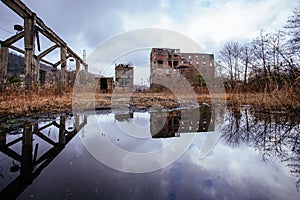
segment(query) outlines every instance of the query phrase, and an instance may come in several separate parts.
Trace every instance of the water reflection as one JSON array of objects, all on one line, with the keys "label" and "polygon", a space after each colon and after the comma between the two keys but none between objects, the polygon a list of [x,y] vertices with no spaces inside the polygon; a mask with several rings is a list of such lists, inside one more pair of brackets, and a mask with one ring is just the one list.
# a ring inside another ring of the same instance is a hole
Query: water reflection
[{"label": "water reflection", "polygon": [[121,113],[123,114],[119,113],[115,114],[115,120],[116,120],[120,122],[126,121],[128,122],[133,119],[133,117],[134,113],[132,112],[129,112],[125,113]]},{"label": "water reflection", "polygon": [[[153,138],[179,137],[181,133],[202,132],[214,131],[214,113],[211,106],[203,106],[195,109],[181,110],[175,110],[167,112],[150,112],[150,131]],[[188,113],[184,115],[186,117],[182,117],[183,112]]]},{"label": "water reflection", "polygon": [[[167,112],[141,112],[113,113],[109,111],[80,116],[62,116],[53,121],[34,123],[27,123],[22,127],[14,132],[6,133],[1,132],[0,139],[0,198],[5,197],[25,199],[31,198],[42,199],[183,199],[188,195],[190,199],[284,199],[287,195],[291,199],[297,199],[298,194],[294,186],[294,178],[290,173],[299,178],[299,116],[281,113],[280,115],[252,112],[246,109],[236,112],[208,106],[204,106],[193,110],[175,110]],[[170,152],[175,149],[177,153],[191,135],[195,136],[193,142],[180,157],[175,159],[168,165],[147,173],[124,173],[108,166],[92,155],[84,144],[84,140],[95,141],[95,147],[108,160],[120,165],[121,170],[131,166],[136,167],[161,166],[163,158],[169,158],[171,154],[166,154],[166,148],[170,143],[175,142],[174,148],[169,148]],[[205,145],[208,140],[219,138],[219,124],[223,124],[222,138],[225,142],[221,142],[212,147],[212,151],[201,157],[204,150],[209,148]],[[149,160],[145,159],[131,159],[129,153],[136,155],[147,154]],[[116,154],[109,148],[113,145],[122,150],[126,154]],[[283,163],[288,167],[280,165],[277,160]],[[270,162],[262,162],[261,155],[264,160]],[[149,157],[152,152],[155,156]]]},{"label": "water reflection", "polygon": [[273,113],[253,112],[246,108],[239,110],[230,110],[226,115],[226,124],[224,125],[221,137],[229,145],[235,147],[245,144],[252,146],[259,151],[264,161],[273,160],[281,162],[288,167],[292,175],[298,178],[296,185],[298,192],[300,188],[300,119],[298,114],[288,113],[284,112],[280,113]]},{"label": "water reflection", "polygon": [[1,160],[0,172],[1,179],[0,190],[1,188],[0,196],[9,199],[14,199],[19,196],[23,190],[33,182],[39,175],[54,159],[65,147],[80,130],[84,127],[87,122],[87,117],[85,116],[62,115],[58,120],[46,123],[37,123],[25,122],[23,128],[9,133],[2,131],[0,133],[0,150],[6,157]]}]

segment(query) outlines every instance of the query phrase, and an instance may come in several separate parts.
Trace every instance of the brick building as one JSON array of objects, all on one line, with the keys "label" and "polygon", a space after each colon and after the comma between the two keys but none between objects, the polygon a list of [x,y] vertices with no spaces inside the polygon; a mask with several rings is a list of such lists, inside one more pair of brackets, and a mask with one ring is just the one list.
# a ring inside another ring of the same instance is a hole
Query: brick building
[{"label": "brick building", "polygon": [[116,90],[129,91],[133,91],[134,87],[134,67],[129,64],[120,64],[116,66],[115,67],[115,81],[116,85],[115,88]]},{"label": "brick building", "polygon": [[153,83],[154,79],[161,78],[166,78],[164,79],[170,78],[170,81],[174,81],[176,84],[176,79],[184,77],[189,83],[191,86],[195,86],[195,80],[196,74],[200,72],[203,77],[207,79],[210,77],[214,77],[215,72],[214,63],[214,54],[192,53],[181,53],[180,49],[158,48],[152,48],[150,58],[150,84],[151,90],[157,91],[163,89],[162,87]]}]

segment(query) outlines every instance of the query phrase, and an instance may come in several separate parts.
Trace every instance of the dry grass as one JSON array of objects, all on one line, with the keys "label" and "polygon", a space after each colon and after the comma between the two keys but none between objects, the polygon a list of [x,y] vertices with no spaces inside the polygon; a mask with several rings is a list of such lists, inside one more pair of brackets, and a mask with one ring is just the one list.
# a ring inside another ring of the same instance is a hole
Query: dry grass
[{"label": "dry grass", "polygon": [[0,96],[0,116],[15,115],[21,115],[25,116],[34,114],[38,114],[46,112],[56,113],[65,111],[71,108],[71,101],[72,97],[70,91],[63,94],[59,93],[54,89],[46,88],[40,88],[34,91],[28,91],[17,88],[10,89]]},{"label": "dry grass", "polygon": [[[54,89],[46,88],[40,88],[35,91],[15,90],[9,91],[5,94],[0,95],[0,116],[14,115],[18,116],[23,115],[41,114],[46,112],[53,113],[69,111],[74,107],[81,109],[108,108],[114,105],[121,105],[125,104],[142,108],[158,105],[165,108],[173,108],[181,105],[178,98],[181,98],[181,101],[189,101],[190,96],[182,97],[177,97],[172,93],[137,93],[119,94],[115,93],[111,94],[93,93],[94,92],[84,93],[79,93],[73,94],[71,88],[64,93],[58,93]],[[288,91],[275,91],[270,94],[264,93],[233,93],[214,95],[213,97],[207,94],[198,94],[197,99],[199,103],[222,103],[226,100],[228,105],[238,110],[243,105],[251,105],[255,108],[267,110],[300,110],[300,96]]]},{"label": "dry grass", "polygon": [[251,105],[253,108],[263,110],[270,111],[274,110],[275,111],[282,110],[295,111],[299,111],[300,109],[300,96],[292,92],[286,91],[274,91],[276,92],[268,93],[240,93],[236,94],[232,93],[226,95],[226,99],[229,106],[235,107],[238,109],[240,106],[245,105]]}]

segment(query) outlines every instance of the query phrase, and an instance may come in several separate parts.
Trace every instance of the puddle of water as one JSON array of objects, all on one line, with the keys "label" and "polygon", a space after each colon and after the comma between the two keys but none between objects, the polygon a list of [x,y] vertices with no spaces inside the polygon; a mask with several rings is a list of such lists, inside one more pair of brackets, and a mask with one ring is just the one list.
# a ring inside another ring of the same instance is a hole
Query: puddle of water
[{"label": "puddle of water", "polygon": [[12,133],[1,132],[0,139],[0,183],[1,197],[8,197],[24,199],[56,198],[63,199],[185,199],[188,195],[190,199],[281,199],[288,197],[290,199],[298,199],[300,159],[299,138],[299,117],[288,114],[273,115],[251,112],[246,109],[239,113],[235,113],[228,110],[213,110],[208,106],[199,109],[187,110],[176,110],[165,112],[152,111],[148,112],[121,112],[117,113],[105,112],[100,113],[62,116],[54,120],[27,124]]}]

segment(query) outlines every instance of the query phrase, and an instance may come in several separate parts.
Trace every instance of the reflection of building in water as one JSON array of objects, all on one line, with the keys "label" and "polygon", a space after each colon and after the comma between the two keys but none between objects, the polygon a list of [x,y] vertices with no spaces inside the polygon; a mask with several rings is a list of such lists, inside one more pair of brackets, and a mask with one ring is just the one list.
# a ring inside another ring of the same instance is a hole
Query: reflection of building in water
[{"label": "reflection of building in water", "polygon": [[115,120],[122,122],[123,121],[131,121],[129,120],[133,119],[134,114],[132,113],[134,112],[127,112],[129,113],[115,114]]},{"label": "reflection of building in water", "polygon": [[153,138],[173,137],[178,136],[182,133],[201,132],[206,132],[214,130],[214,120],[212,108],[206,106],[195,109],[183,110],[174,110],[166,113],[160,112],[154,112],[150,113],[150,131]]},{"label": "reflection of building in water", "polygon": [[[60,122],[54,121],[44,124],[40,128],[38,123],[30,124],[32,123],[25,122],[23,131],[16,135],[18,138],[12,140],[10,134],[0,131],[0,151],[10,159],[12,160],[12,166],[6,166],[1,164],[1,169],[0,174],[2,179],[1,183],[5,182],[5,185],[1,184],[0,193],[0,197],[5,197],[5,199],[14,199],[18,197],[38,176],[56,157],[72,139],[87,123],[87,116],[68,116],[62,115],[59,121]],[[11,180],[3,171],[9,171],[16,174],[19,170],[19,174],[15,179]],[[58,131],[53,131],[55,129]],[[9,168],[9,170],[5,168]]]}]

